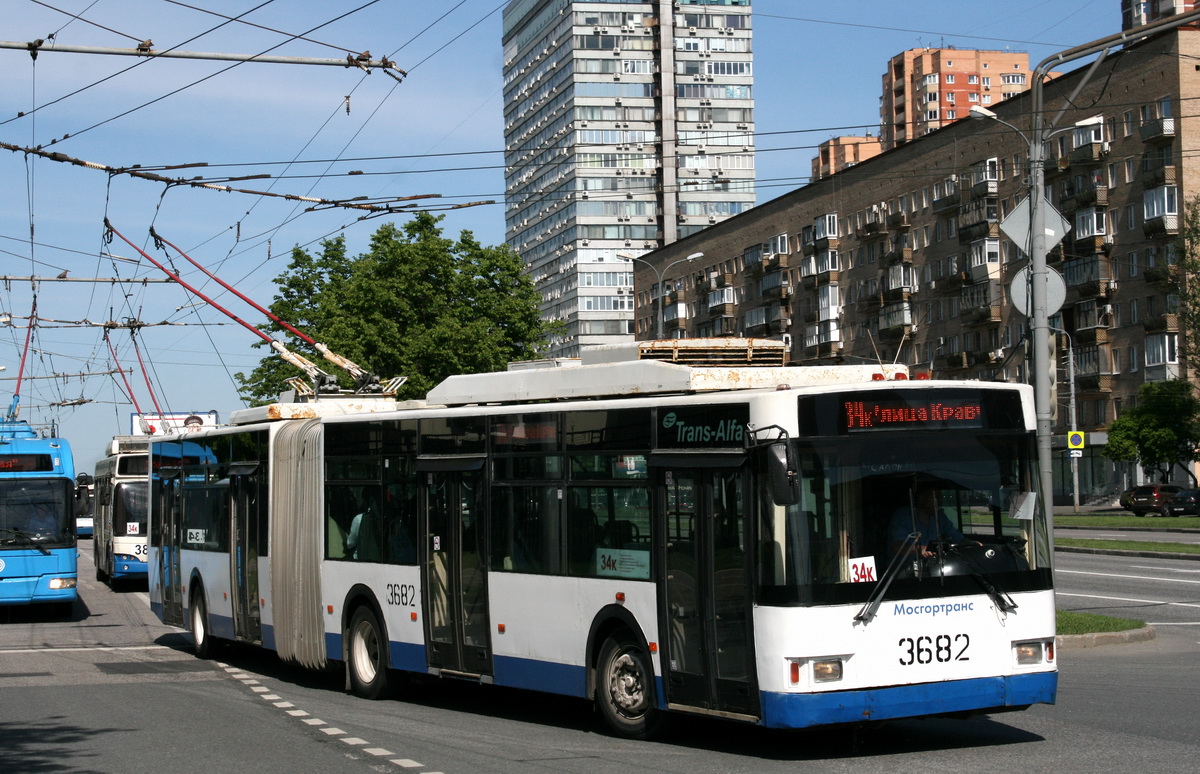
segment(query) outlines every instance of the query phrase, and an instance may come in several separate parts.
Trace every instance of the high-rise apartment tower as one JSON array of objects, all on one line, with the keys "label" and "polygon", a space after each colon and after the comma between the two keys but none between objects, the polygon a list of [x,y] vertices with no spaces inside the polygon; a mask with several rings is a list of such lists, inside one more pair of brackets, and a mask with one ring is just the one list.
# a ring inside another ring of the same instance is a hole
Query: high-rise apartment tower
[{"label": "high-rise apartment tower", "polygon": [[905,51],[891,58],[883,78],[883,88],[880,103],[880,128],[884,151],[967,117],[972,105],[990,106],[1029,89],[1031,84],[1028,55],[1020,52],[975,50],[948,48],[919,48]]},{"label": "high-rise apartment tower", "polygon": [[554,356],[575,356],[582,345],[626,342],[637,329],[647,338],[655,336],[662,318],[687,312],[663,304],[662,287],[650,291],[659,302],[650,316],[634,320],[633,259],[754,206],[754,140],[750,1],[746,0],[651,0],[644,2],[574,2],[570,0],[512,0],[503,16],[506,178],[506,243],[523,257],[542,297],[542,316],[565,324],[550,353]]}]

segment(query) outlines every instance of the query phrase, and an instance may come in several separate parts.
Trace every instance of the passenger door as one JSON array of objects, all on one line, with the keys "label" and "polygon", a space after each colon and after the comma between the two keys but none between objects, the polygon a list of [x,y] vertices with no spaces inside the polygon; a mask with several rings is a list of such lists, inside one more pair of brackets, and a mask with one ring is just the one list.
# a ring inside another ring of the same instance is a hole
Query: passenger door
[{"label": "passenger door", "polygon": [[[486,547],[481,509],[483,502],[481,495],[483,477],[481,461],[431,460],[418,462],[418,470],[425,469],[425,497],[426,535],[424,588],[426,595],[425,616],[429,666],[435,669],[475,676],[492,674],[487,589]],[[439,467],[454,466],[467,469],[428,470],[434,463]]]},{"label": "passenger door", "polygon": [[259,585],[258,562],[260,556],[266,549],[265,504],[260,487],[259,465],[255,464],[231,465],[229,495],[232,515],[233,549],[230,555],[232,564],[234,625],[236,638],[240,641],[261,643],[261,613],[259,601]]},{"label": "passenger door", "polygon": [[738,467],[688,467],[663,467],[659,474],[660,535],[665,541],[665,561],[660,608],[666,639],[663,667],[668,704],[758,718],[759,714],[752,633],[748,529],[748,489],[745,473]]}]

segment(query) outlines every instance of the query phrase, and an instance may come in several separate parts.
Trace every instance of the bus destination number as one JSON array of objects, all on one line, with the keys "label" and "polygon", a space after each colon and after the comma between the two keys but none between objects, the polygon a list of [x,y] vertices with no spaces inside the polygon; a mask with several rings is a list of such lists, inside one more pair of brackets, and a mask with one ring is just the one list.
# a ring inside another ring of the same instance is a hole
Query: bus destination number
[{"label": "bus destination number", "polygon": [[387,586],[387,601],[389,605],[412,607],[416,606],[416,597],[415,586],[411,584],[395,584],[389,583]]},{"label": "bus destination number", "polygon": [[961,633],[956,635],[942,634],[934,637],[926,636],[900,638],[898,644],[901,650],[899,665],[906,666],[917,664],[944,663],[954,661],[966,661],[971,660],[967,654],[970,640],[969,635]]}]

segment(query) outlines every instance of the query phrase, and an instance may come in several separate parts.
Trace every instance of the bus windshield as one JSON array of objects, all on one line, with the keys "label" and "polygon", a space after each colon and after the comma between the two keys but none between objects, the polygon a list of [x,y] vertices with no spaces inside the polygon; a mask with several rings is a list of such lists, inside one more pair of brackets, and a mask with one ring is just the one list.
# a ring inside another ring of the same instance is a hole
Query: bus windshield
[{"label": "bus windshield", "polygon": [[116,487],[113,500],[113,523],[112,528],[116,536],[147,536],[148,487],[145,481],[119,483]]},{"label": "bus windshield", "polygon": [[74,483],[67,479],[25,479],[21,480],[0,480],[0,546],[18,548],[32,540],[40,545],[71,544],[74,533]]},{"label": "bus windshield", "polygon": [[[980,559],[963,562],[963,574],[998,574],[1007,578],[1050,568],[1044,521],[1035,493],[1034,448],[1029,434],[1006,432],[910,432],[887,438],[831,438],[791,440],[800,475],[800,499],[795,505],[764,507],[759,574],[764,601],[825,603],[854,601],[868,594],[893,559],[912,557],[918,561],[952,544],[980,550]],[[894,585],[888,597],[926,594],[926,590],[901,582]],[[1037,572],[1046,579],[1010,578],[1012,589],[1049,584],[1047,573]],[[917,581],[930,570],[911,565],[898,577]],[[979,593],[978,584],[960,582],[961,593]],[[942,577],[937,584],[940,593],[953,593]],[[902,545],[915,532],[915,547]]]}]

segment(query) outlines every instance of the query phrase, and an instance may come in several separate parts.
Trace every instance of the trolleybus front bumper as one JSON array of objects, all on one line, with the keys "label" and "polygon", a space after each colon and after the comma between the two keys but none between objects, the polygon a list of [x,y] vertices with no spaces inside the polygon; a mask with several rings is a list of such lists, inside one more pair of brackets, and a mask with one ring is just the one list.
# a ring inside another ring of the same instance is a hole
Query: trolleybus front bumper
[{"label": "trolleybus front bumper", "polygon": [[971,712],[982,713],[1021,709],[1035,703],[1054,704],[1056,695],[1057,672],[1036,673],[846,691],[798,694],[763,692],[762,725],[775,728],[802,728],[821,725]]}]

